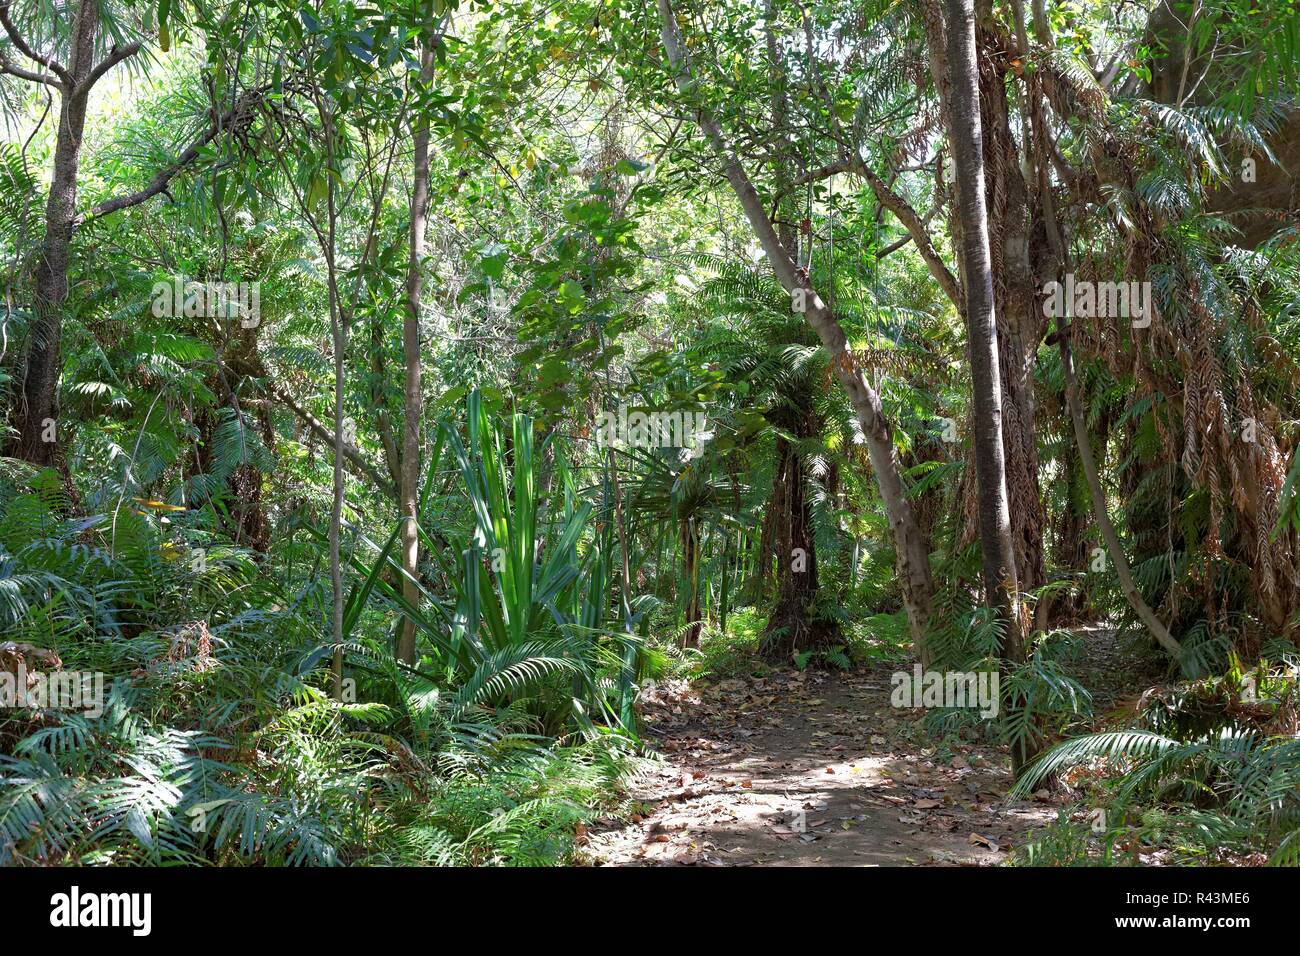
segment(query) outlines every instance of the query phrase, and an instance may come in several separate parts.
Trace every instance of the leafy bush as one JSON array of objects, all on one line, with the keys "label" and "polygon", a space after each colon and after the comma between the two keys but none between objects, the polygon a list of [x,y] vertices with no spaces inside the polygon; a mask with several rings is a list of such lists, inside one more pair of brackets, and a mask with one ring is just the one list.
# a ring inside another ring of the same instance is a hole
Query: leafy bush
[{"label": "leafy bush", "polygon": [[1136,856],[1139,847],[1170,849],[1180,861],[1267,851],[1271,864],[1300,864],[1300,739],[1296,738],[1298,685],[1295,667],[1275,668],[1263,662],[1247,673],[1237,665],[1228,674],[1145,695],[1136,727],[1086,735],[1059,743],[1029,768],[1011,795],[1024,796],[1051,776],[1071,773],[1082,780],[1092,775],[1103,789],[1108,823],[1103,840],[1108,848],[1120,841]]}]

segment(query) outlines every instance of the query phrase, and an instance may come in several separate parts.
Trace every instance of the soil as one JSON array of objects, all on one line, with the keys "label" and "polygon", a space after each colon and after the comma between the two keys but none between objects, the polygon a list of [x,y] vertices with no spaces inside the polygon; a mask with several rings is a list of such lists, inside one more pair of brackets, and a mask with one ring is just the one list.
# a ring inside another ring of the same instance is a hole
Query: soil
[{"label": "soil", "polygon": [[[998,866],[1038,828],[1054,820],[1069,796],[1040,790],[1028,801],[1007,802],[1012,780],[1007,749],[980,743],[941,743],[921,727],[922,711],[891,707],[891,675],[904,665],[884,664],[848,673],[778,670],[757,676],[696,683],[675,679],[645,690],[640,704],[644,733],[660,757],[632,786],[635,812],[628,820],[599,822],[585,836],[582,858],[593,865]],[[1117,682],[1136,678],[1106,665],[1118,655],[1113,631],[1090,635],[1088,659],[1100,684],[1097,703],[1104,706],[1121,696]]]}]

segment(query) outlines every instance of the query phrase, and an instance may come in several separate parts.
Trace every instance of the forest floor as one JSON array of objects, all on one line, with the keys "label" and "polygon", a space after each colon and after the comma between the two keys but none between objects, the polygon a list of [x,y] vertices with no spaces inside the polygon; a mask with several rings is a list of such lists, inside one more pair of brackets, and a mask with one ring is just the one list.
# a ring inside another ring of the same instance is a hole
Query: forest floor
[{"label": "forest floor", "polygon": [[[798,866],[997,865],[1070,802],[1067,795],[1039,790],[1030,800],[1010,803],[1005,799],[1012,782],[1007,751],[994,746],[935,740],[921,726],[921,711],[891,707],[891,674],[904,665],[884,663],[846,673],[775,669],[762,674],[692,684],[677,678],[647,690],[640,705],[646,736],[661,756],[631,788],[636,812],[628,820],[599,822],[587,832],[580,859],[594,865],[769,865]],[[1098,714],[1134,688],[1137,675],[1118,664],[1124,658],[1113,631],[1098,629],[1088,637],[1087,670]]]}]

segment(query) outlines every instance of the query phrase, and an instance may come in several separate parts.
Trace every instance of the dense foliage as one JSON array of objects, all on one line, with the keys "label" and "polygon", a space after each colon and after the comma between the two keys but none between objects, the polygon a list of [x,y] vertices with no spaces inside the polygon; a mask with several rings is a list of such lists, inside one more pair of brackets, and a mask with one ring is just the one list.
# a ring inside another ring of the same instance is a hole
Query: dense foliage
[{"label": "dense foliage", "polygon": [[[637,701],[652,680],[722,677],[751,665],[842,670],[888,662],[1002,676],[999,715],[939,707],[923,723],[935,740],[979,739],[1002,749],[1021,798],[1049,785],[1109,811],[1100,830],[1068,812],[1016,858],[1022,863],[1125,863],[1158,846],[1179,862],[1300,861],[1297,636],[1300,631],[1300,195],[1300,10],[1294,0],[1054,0],[877,2],[525,0],[0,0],[0,271],[0,675],[100,674],[103,707],[9,706],[0,711],[0,864],[534,864],[572,862],[591,821],[633,812],[628,784],[652,759]],[[1116,632],[1152,690],[1130,708],[1102,713],[1087,669],[1089,627]]]}]

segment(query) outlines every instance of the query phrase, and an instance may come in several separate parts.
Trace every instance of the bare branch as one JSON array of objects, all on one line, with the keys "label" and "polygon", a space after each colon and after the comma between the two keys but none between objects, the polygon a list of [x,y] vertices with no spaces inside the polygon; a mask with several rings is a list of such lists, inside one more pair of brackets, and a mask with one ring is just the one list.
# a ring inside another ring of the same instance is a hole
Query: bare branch
[{"label": "bare branch", "polygon": [[155,175],[148,185],[141,190],[100,203],[93,207],[88,214],[79,220],[78,225],[97,219],[116,211],[138,205],[165,191],[172,180],[196,159],[203,146],[215,138],[217,131],[215,127],[210,127],[178,157],[173,164]]},{"label": "bare branch", "polygon": [[958,280],[948,268],[935,248],[923,221],[919,215],[907,201],[893,191],[864,163],[858,162],[853,171],[859,173],[868,183],[880,204],[894,215],[908,232],[935,279],[948,297],[958,309],[962,309],[961,290]]},{"label": "bare branch", "polygon": [[23,37],[10,17],[11,2],[1,2],[0,7],[0,24],[8,35],[16,48],[29,59],[43,66],[61,79],[64,88],[71,90],[74,85],[72,77],[68,70],[51,58],[43,56],[34,50]]},{"label": "bare branch", "polygon": [[904,236],[880,250],[877,254],[876,259],[883,259],[912,241],[911,234]]},{"label": "bare branch", "polygon": [[105,73],[119,63],[133,56],[142,49],[142,42],[136,41],[124,47],[114,46],[108,55],[96,66],[85,80],[77,87],[76,92],[83,92],[90,89]]},{"label": "bare branch", "polygon": [[[269,393],[284,405],[315,435],[332,446],[335,439],[333,427],[322,422],[301,404],[285,389],[268,381],[267,386]],[[386,494],[396,500],[396,490],[365,457],[354,445],[343,442],[343,457],[360,475]]]},{"label": "bare branch", "polygon": [[0,50],[0,73],[5,73],[28,81],[47,85],[59,90],[64,90],[64,84],[55,76],[48,73],[39,73],[25,69],[14,64]]},{"label": "bare branch", "polygon": [[[809,171],[797,177],[790,182],[788,191],[794,191],[803,186],[824,180],[838,174],[852,171],[855,166],[854,160],[850,158],[825,165]],[[780,194],[775,198],[783,198]]]}]

